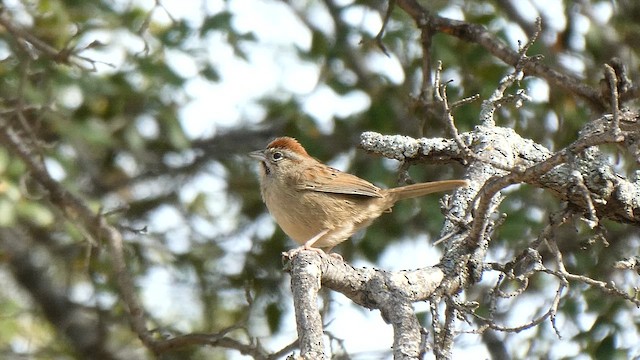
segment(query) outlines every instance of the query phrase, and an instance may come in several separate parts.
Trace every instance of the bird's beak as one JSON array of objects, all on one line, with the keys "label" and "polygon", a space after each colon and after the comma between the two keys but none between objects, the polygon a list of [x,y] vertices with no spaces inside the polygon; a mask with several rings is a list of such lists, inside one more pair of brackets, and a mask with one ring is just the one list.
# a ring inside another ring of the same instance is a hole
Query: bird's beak
[{"label": "bird's beak", "polygon": [[263,150],[259,150],[251,152],[248,154],[251,158],[262,161],[266,160]]}]

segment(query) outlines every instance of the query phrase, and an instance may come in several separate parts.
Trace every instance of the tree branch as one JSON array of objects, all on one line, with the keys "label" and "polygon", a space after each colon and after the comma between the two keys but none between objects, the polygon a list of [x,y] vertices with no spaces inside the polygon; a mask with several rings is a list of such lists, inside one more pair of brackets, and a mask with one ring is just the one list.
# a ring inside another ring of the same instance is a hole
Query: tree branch
[{"label": "tree branch", "polygon": [[[509,47],[480,25],[444,18],[431,13],[415,0],[397,0],[396,5],[412,17],[418,28],[428,27],[430,31],[439,32],[454,36],[462,40],[479,44],[492,54],[507,64],[514,66],[520,61],[520,54]],[[607,108],[608,104],[603,100],[598,89],[585,84],[577,77],[563,73],[539,62],[530,62],[525,65],[524,70],[528,75],[535,75],[548,81],[550,85],[562,88],[574,94],[585,101],[596,110],[601,111]]]},{"label": "tree branch", "polygon": [[310,251],[304,251],[292,259],[291,284],[293,295],[296,320],[300,346],[301,356],[306,359],[324,359],[323,331],[322,320],[317,305],[317,295],[321,285],[321,262],[319,256],[313,256],[314,253]]}]

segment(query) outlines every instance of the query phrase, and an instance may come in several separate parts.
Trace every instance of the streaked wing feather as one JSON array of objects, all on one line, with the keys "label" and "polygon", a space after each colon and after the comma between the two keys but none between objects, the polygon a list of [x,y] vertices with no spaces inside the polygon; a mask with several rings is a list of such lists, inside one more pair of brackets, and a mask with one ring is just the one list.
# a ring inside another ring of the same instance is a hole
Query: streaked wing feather
[{"label": "streaked wing feather", "polygon": [[367,181],[350,174],[342,172],[336,169],[328,167],[324,168],[312,167],[305,170],[300,176],[297,188],[303,190],[309,190],[321,192],[352,195],[357,195],[373,197],[382,197],[379,188]]}]

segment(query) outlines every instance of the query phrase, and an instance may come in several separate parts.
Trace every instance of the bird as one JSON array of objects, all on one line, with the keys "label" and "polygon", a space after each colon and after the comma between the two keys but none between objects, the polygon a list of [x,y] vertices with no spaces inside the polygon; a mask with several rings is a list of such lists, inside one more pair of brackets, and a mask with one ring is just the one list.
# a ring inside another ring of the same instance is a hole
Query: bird
[{"label": "bird", "polygon": [[302,250],[310,250],[329,253],[332,248],[346,240],[359,230],[365,228],[385,212],[389,212],[397,201],[426,195],[432,193],[451,190],[469,185],[467,180],[448,180],[420,183],[386,189],[382,189],[361,178],[326,165],[309,155],[303,146],[293,137],[278,137],[269,143],[265,149],[251,152],[249,156],[259,161],[259,177],[261,196],[269,212],[284,233],[301,246],[283,254],[291,256]]}]

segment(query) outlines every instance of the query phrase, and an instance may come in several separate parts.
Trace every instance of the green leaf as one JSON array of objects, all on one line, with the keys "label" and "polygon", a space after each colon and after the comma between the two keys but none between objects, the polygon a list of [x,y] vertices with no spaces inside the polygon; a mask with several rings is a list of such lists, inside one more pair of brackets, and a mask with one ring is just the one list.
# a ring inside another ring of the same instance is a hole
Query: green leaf
[{"label": "green leaf", "polygon": [[228,31],[232,30],[231,25],[231,21],[234,15],[227,11],[223,11],[212,16],[206,17],[201,27],[199,33],[201,37],[207,34],[211,31]]}]

